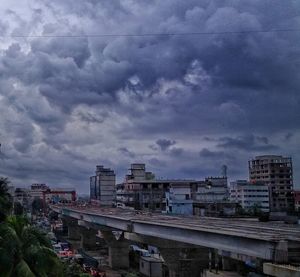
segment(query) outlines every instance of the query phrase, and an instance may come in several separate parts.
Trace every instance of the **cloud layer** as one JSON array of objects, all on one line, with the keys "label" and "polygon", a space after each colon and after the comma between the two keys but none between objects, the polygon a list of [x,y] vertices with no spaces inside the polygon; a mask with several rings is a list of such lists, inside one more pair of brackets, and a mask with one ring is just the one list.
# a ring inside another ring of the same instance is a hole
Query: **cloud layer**
[{"label": "cloud layer", "polygon": [[[127,34],[215,32],[237,32],[250,30],[297,29],[300,25],[300,1],[281,2],[272,0],[260,1],[184,1],[176,0],[154,1],[94,1],[44,0],[20,2],[14,1],[1,2],[0,39],[0,140],[2,144],[0,174],[9,176],[16,185],[28,185],[32,182],[44,182],[59,186],[75,186],[82,192],[88,192],[88,179],[97,163],[115,168],[120,181],[131,162],[144,162],[160,177],[199,178],[209,175],[219,175],[221,164],[228,164],[230,178],[247,178],[247,160],[255,155],[273,153],[293,156],[296,182],[300,182],[299,140],[300,136],[300,93],[300,32],[271,32],[173,36],[117,36],[89,37],[85,35],[106,34]],[[12,36],[36,36],[43,35],[48,37],[13,38]]]}]

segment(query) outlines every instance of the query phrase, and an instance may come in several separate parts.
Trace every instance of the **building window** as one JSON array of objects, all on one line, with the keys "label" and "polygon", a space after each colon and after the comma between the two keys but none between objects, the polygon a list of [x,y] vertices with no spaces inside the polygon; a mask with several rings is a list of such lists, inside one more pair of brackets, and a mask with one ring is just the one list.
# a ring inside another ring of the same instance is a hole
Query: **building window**
[{"label": "building window", "polygon": [[185,197],[186,200],[189,200],[190,198],[189,194],[186,194]]}]

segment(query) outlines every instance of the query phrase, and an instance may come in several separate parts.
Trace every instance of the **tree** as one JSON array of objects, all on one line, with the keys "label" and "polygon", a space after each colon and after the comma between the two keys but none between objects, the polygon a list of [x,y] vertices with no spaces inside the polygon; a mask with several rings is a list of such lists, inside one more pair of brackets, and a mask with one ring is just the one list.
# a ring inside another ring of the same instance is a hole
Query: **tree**
[{"label": "tree", "polygon": [[37,197],[35,197],[32,203],[32,213],[34,214],[39,213],[42,209],[43,211],[44,205],[43,200]]},{"label": "tree", "polygon": [[90,274],[88,274],[84,273],[81,266],[75,262],[70,262],[72,263],[65,263],[64,266],[64,277],[90,277]]},{"label": "tree", "polygon": [[9,194],[8,189],[9,182],[7,178],[0,177],[0,222],[2,222],[5,220],[6,216],[10,214],[12,207],[12,196]]},{"label": "tree", "polygon": [[16,202],[14,204],[14,214],[17,215],[23,215],[24,211],[24,207],[20,204],[22,203]]},{"label": "tree", "polygon": [[61,263],[56,254],[53,250],[50,242],[46,235],[34,227],[29,224],[27,218],[20,216],[9,216],[5,222],[0,223],[0,268],[1,276],[6,277],[24,277],[22,276],[31,277],[39,276],[46,277],[63,276]]}]

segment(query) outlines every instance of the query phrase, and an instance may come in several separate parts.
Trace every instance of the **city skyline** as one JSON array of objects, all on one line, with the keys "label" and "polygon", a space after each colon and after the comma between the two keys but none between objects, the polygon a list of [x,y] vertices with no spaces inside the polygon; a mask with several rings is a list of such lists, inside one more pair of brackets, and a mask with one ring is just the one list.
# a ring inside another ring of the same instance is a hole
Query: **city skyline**
[{"label": "city skyline", "polygon": [[[240,1],[149,1],[117,1],[85,2],[29,0],[25,3],[14,0],[1,2],[0,39],[0,108],[1,112],[0,125],[0,175],[8,177],[16,186],[37,183],[62,186],[74,186],[80,192],[89,192],[89,177],[98,163],[115,170],[119,182],[125,175],[129,166],[132,162],[142,162],[159,177],[194,179],[220,175],[222,165],[227,164],[229,180],[248,179],[248,161],[258,155],[272,154],[292,157],[294,169],[294,188],[300,188],[300,93],[300,65],[299,61],[300,49],[299,13],[300,1],[255,1],[247,3]],[[153,34],[188,34],[184,35],[157,35]],[[278,32],[265,30],[287,30]]]}]

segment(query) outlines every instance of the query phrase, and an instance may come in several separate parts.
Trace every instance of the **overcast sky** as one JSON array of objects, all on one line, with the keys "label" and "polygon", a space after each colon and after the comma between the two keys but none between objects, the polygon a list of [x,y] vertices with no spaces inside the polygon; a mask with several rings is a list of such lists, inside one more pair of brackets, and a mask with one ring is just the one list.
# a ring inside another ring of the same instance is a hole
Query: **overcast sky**
[{"label": "overcast sky", "polygon": [[[300,29],[300,0],[262,0],[243,1],[209,0],[138,0],[87,0],[83,1],[65,0],[2,0],[0,6],[0,132],[1,151],[0,175],[8,176],[15,185],[27,186],[34,182],[46,183],[55,186],[75,187],[81,192],[89,192],[89,178],[94,172],[97,163],[115,169],[120,182],[132,162],[142,162],[159,177],[170,178],[201,178],[220,175],[221,164],[227,164],[229,179],[248,178],[248,160],[256,155],[267,154],[279,154],[293,156],[295,185],[300,187],[300,32],[260,32],[225,34],[219,32],[259,31],[274,29]],[[82,35],[119,34],[188,33],[193,32],[218,33],[209,35],[163,36],[123,36],[87,37]],[[13,36],[53,36],[49,38],[13,38]],[[75,38],[58,36],[79,35]]]}]

